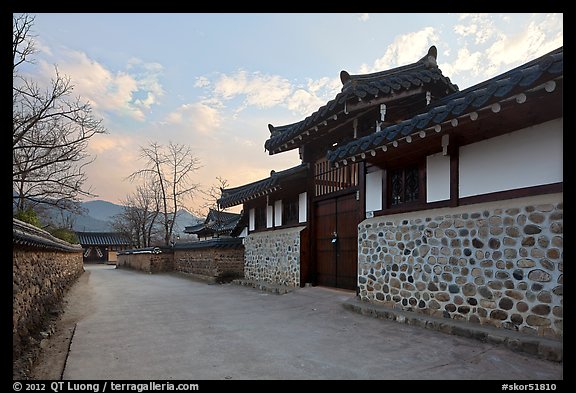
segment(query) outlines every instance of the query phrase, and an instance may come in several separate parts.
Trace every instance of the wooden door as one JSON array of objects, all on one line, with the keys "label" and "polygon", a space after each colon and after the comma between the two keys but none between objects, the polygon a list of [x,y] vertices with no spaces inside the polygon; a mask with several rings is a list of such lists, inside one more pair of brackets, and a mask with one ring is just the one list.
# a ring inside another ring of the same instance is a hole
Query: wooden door
[{"label": "wooden door", "polygon": [[316,249],[316,269],[317,285],[349,289],[355,290],[357,285],[357,221],[359,204],[354,193],[335,198],[317,202],[315,207]]}]

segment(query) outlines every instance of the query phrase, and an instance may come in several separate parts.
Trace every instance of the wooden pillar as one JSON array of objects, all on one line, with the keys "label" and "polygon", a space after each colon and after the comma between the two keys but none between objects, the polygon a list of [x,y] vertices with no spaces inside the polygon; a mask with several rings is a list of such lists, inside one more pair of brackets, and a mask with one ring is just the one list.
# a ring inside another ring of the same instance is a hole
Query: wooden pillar
[{"label": "wooden pillar", "polygon": [[453,140],[449,150],[450,158],[450,206],[454,207],[458,206],[459,200],[459,148],[457,144],[455,144]]}]

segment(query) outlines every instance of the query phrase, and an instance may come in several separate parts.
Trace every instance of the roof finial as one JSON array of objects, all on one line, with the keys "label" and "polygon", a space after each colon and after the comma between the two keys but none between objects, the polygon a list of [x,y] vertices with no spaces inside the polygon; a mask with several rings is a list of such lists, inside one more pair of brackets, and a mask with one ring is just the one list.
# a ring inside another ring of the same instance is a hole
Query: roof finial
[{"label": "roof finial", "polygon": [[436,61],[437,57],[437,50],[436,46],[432,45],[429,49],[428,54],[429,58],[431,55]]},{"label": "roof finial", "polygon": [[347,71],[343,70],[340,73],[340,78],[343,85],[351,79],[351,77],[349,73]]},{"label": "roof finial", "polygon": [[419,61],[421,61],[428,67],[436,67],[437,65],[437,50],[436,46],[432,45],[429,49],[427,54]]}]

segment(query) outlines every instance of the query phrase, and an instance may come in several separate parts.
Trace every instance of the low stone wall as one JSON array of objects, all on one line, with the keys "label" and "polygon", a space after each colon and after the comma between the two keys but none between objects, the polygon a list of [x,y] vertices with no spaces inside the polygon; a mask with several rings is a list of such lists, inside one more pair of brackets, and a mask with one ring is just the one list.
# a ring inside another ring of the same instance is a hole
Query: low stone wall
[{"label": "low stone wall", "polygon": [[245,253],[244,272],[245,278],[249,280],[260,281],[282,286],[295,287],[300,287],[300,232],[306,228],[304,226],[249,234],[244,240]]},{"label": "low stone wall", "polygon": [[493,326],[551,338],[562,338],[563,332],[563,194],[547,195],[481,204],[370,218],[359,224],[358,270],[359,294],[362,300],[420,313]]},{"label": "low stone wall", "polygon": [[173,252],[163,252],[158,254],[152,253],[141,253],[133,254],[119,253],[117,257],[116,268],[129,268],[149,273],[154,273],[165,272],[174,270],[174,265]]},{"label": "low stone wall", "polygon": [[244,277],[244,249],[241,239],[237,238],[228,239],[224,238],[216,239],[181,245],[177,245],[174,251],[174,270],[194,277],[212,282],[229,282],[234,279]]},{"label": "low stone wall", "polygon": [[48,233],[14,219],[13,264],[12,272],[13,278],[13,359],[17,358],[30,346],[42,339],[40,333],[47,323],[47,317],[59,309],[63,297],[67,290],[83,272],[82,250],[80,246],[74,246],[53,237]]}]

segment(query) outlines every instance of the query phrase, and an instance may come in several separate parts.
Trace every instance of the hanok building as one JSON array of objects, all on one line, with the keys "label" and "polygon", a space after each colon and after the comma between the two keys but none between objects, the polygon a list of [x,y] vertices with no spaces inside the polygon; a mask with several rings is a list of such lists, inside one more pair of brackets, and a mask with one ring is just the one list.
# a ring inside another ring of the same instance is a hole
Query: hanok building
[{"label": "hanok building", "polygon": [[[422,313],[556,337],[562,336],[563,312],[563,108],[563,47],[514,69],[461,91],[437,67],[435,46],[423,58],[413,64],[373,74],[353,75],[341,71],[342,90],[334,99],[300,122],[280,127],[269,126],[271,135],[264,145],[271,155],[298,148],[303,164],[251,185],[224,190],[220,203],[227,206],[242,203],[249,214],[249,232],[245,240],[245,277],[296,286],[308,283],[356,290],[362,300]],[[282,220],[286,204],[299,208],[297,223],[289,224]],[[302,172],[289,187],[283,173]]]},{"label": "hanok building", "polygon": [[115,264],[117,260],[117,253],[131,247],[131,243],[130,239],[121,233],[113,232],[76,232],[79,242],[83,249],[83,262],[102,263],[108,263]]},{"label": "hanok building", "polygon": [[246,221],[242,214],[221,211],[213,209],[209,209],[209,211],[204,222],[196,225],[185,227],[184,233],[197,235],[199,240],[204,240],[221,237],[244,237],[247,233]]}]

